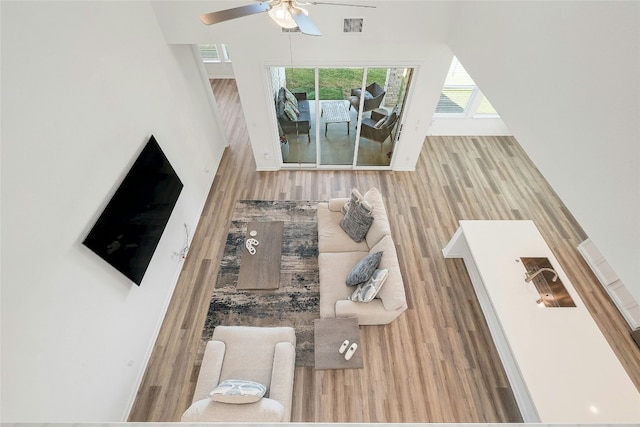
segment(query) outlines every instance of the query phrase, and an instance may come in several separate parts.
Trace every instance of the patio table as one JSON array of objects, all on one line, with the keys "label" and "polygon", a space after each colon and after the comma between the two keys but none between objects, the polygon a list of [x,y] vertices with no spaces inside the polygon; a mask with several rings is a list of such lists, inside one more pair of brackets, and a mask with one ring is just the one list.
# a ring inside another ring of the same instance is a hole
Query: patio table
[{"label": "patio table", "polygon": [[329,123],[347,123],[347,130],[348,136],[350,131],[350,115],[346,107],[345,101],[331,101],[329,102],[323,102],[322,105],[321,117],[323,117],[325,122],[325,137],[327,134],[327,128]]}]

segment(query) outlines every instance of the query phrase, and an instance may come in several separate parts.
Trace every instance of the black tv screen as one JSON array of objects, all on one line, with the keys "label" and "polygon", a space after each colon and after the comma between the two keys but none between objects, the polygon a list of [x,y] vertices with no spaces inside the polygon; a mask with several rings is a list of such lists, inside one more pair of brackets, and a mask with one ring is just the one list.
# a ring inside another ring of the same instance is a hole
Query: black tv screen
[{"label": "black tv screen", "polygon": [[182,183],[155,139],[152,135],[147,143],[84,241],[82,243],[139,286],[183,187]]}]

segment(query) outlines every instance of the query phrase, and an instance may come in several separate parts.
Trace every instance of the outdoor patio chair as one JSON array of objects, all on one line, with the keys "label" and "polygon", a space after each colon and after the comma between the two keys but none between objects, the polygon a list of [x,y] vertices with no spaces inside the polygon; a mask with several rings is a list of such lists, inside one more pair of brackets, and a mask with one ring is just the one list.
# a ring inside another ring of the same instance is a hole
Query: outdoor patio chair
[{"label": "outdoor patio chair", "polygon": [[381,143],[381,150],[384,143],[391,134],[398,118],[397,113],[395,110],[388,116],[385,115],[377,111],[372,111],[370,118],[364,118],[362,119],[360,136]]},{"label": "outdoor patio chair", "polygon": [[[363,112],[372,111],[380,106],[386,93],[380,85],[375,82],[366,87],[365,97],[364,101]],[[351,89],[351,95],[349,99],[350,104],[349,108],[354,107],[357,111],[360,105],[361,89],[359,88]]]}]

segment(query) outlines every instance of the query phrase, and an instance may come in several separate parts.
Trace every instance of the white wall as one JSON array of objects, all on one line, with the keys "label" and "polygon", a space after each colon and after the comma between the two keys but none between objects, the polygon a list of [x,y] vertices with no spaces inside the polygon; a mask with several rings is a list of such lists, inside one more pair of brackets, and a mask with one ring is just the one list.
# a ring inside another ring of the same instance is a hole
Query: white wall
[{"label": "white wall", "polygon": [[233,79],[234,75],[232,62],[210,62],[204,64],[206,72],[209,78],[214,79]]},{"label": "white wall", "polygon": [[[147,1],[108,2],[2,2],[2,185],[1,412],[2,422],[69,422],[122,421],[126,418],[181,267],[181,261],[170,256],[183,247],[185,222],[193,232],[225,145],[200,74],[200,66],[189,46],[167,46],[159,29],[153,10]],[[80,244],[151,133],[155,136],[185,185],[140,288]]]},{"label": "white wall", "polygon": [[[401,141],[394,157],[393,168],[397,170],[414,170],[441,88],[452,58],[451,53],[444,43],[448,29],[450,6],[444,2],[424,2],[398,1],[390,2],[366,1],[365,4],[375,4],[377,9],[355,8],[327,5],[309,6],[310,17],[323,33],[322,38],[289,33],[283,34],[274,22],[264,13],[210,26],[203,25],[197,18],[200,14],[238,6],[238,2],[222,1],[170,1],[152,3],[162,29],[168,43],[210,43],[214,41],[224,42],[229,48],[258,171],[279,169],[277,152],[279,148],[272,95],[267,91],[269,77],[266,71],[266,66],[414,66],[419,68],[413,81],[414,92],[408,101]],[[342,34],[342,26],[344,17],[365,17],[365,34]]]},{"label": "white wall", "polygon": [[449,43],[452,50],[491,101],[511,131],[636,299],[640,300],[640,88],[640,4],[636,1],[573,2],[463,2],[457,3],[457,19],[450,32]]}]

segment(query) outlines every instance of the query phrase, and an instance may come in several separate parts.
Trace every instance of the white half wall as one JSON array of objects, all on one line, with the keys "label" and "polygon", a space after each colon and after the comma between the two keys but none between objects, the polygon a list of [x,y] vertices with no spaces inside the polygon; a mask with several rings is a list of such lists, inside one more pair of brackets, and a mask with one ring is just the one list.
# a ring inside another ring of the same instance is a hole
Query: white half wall
[{"label": "white half wall", "polygon": [[494,2],[457,2],[457,17],[450,32],[449,45],[476,83],[488,97],[511,131],[637,301],[640,301],[640,115],[640,5],[638,1]]},{"label": "white half wall", "polygon": [[[184,223],[194,231],[226,143],[202,78],[203,69],[190,46],[167,46],[149,1],[1,2],[2,52],[2,183],[1,392],[0,409],[2,422],[125,422],[182,266],[181,258],[171,256],[185,245]],[[80,244],[152,133],[185,185],[140,288]]]},{"label": "white half wall", "polygon": [[233,79],[235,76],[233,70],[233,66],[231,62],[212,62],[208,63],[203,63],[207,74],[210,79]]},{"label": "white half wall", "polygon": [[447,136],[457,136],[461,135],[474,136],[487,135],[485,136],[500,135],[511,135],[510,131],[506,126],[501,118],[493,117],[474,118],[472,117],[435,117],[431,120],[431,124],[426,135]]}]

